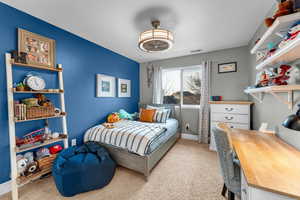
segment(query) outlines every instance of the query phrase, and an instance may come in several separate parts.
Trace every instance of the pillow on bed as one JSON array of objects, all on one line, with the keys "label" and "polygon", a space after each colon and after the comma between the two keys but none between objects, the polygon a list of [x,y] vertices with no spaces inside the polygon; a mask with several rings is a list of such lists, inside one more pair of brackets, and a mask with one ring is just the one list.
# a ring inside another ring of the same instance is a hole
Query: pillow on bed
[{"label": "pillow on bed", "polygon": [[153,118],[155,113],[156,113],[156,110],[154,109],[141,109],[140,112],[140,121],[145,122],[153,122]]},{"label": "pillow on bed", "polygon": [[156,107],[148,105],[147,104],[147,109],[155,109],[156,111],[153,117],[153,122],[164,123],[169,119],[171,112],[171,110],[169,109],[164,108],[166,107]]}]

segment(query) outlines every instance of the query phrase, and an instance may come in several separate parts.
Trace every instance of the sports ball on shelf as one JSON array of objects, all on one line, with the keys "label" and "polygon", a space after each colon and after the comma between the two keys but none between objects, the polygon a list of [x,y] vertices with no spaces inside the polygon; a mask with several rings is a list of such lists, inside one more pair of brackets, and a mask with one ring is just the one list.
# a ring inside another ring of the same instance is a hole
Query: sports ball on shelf
[{"label": "sports ball on shelf", "polygon": [[42,90],[45,89],[46,85],[45,81],[44,80],[44,79],[39,76],[34,75],[32,74],[28,74],[24,80],[23,83],[29,87],[30,89],[38,91],[38,90]]}]

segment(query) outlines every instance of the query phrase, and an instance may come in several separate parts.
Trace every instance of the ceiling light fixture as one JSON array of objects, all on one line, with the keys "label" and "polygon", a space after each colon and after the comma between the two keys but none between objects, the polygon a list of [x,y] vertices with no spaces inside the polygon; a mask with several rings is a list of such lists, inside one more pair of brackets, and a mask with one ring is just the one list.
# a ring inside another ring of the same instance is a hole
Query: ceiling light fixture
[{"label": "ceiling light fixture", "polygon": [[156,20],[151,22],[153,29],[145,31],[140,34],[139,41],[138,45],[141,50],[147,52],[158,52],[165,51],[173,47],[174,39],[172,32],[166,30],[159,27],[160,25],[160,21]]}]

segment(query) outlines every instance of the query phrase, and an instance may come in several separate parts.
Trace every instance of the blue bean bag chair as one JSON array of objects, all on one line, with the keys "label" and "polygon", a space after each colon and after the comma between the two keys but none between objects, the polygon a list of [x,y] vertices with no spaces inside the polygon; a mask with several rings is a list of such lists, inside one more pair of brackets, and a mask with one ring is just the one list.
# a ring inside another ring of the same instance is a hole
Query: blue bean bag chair
[{"label": "blue bean bag chair", "polygon": [[52,168],[52,174],[54,178],[56,186],[61,195],[67,197],[73,196],[79,193],[86,192],[92,190],[101,188],[105,186],[110,182],[114,175],[116,167],[116,163],[112,160],[109,154],[105,148],[94,142],[90,142],[80,147],[71,147],[62,151],[57,157],[54,162]]}]

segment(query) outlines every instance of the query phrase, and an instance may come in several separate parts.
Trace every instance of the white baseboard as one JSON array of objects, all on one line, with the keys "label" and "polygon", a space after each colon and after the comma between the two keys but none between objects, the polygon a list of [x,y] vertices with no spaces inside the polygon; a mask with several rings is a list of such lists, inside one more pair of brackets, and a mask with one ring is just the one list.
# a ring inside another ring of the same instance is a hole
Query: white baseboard
[{"label": "white baseboard", "polygon": [[5,194],[11,191],[11,181],[6,181],[8,182],[5,182],[1,184],[0,185],[0,196]]},{"label": "white baseboard", "polygon": [[198,141],[198,137],[199,139],[198,135],[189,134],[185,133],[182,133],[181,136],[181,138],[191,140]]}]

